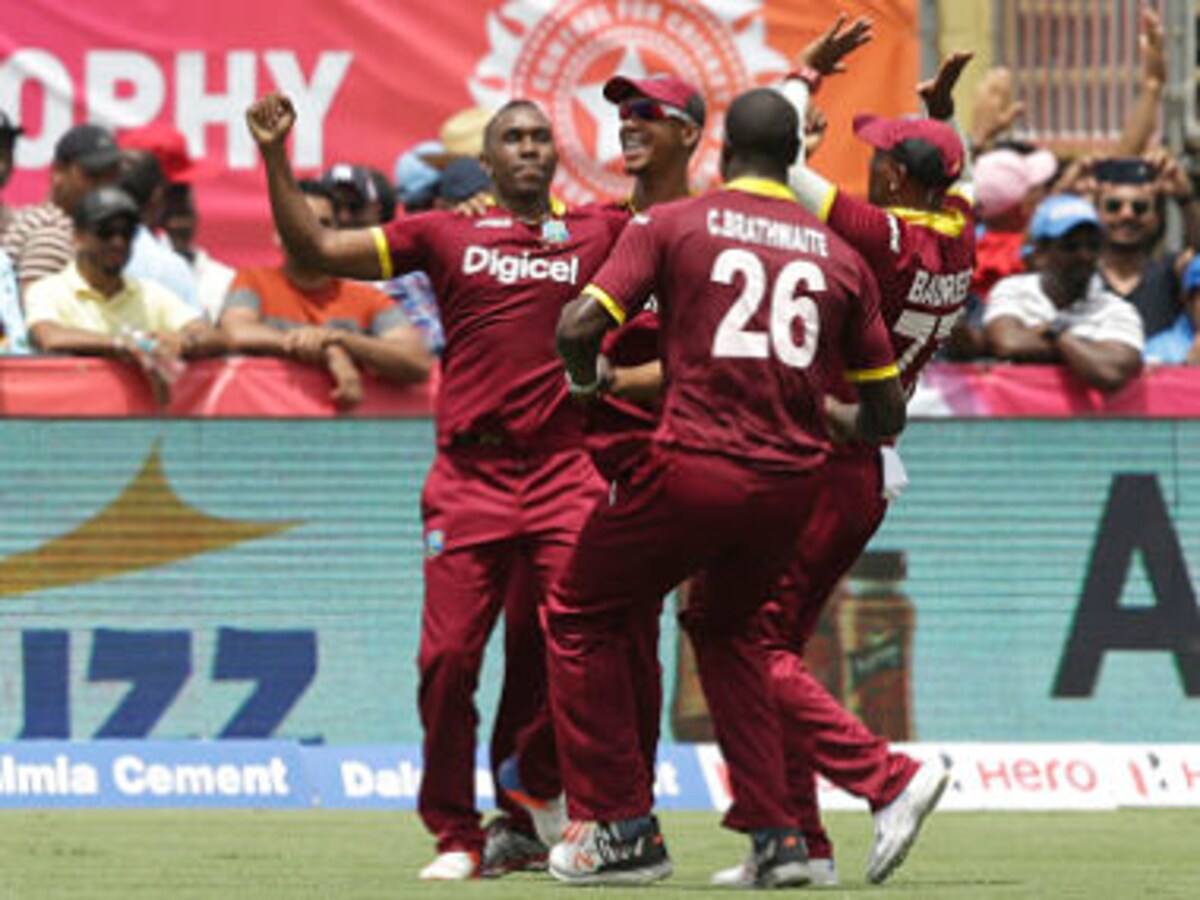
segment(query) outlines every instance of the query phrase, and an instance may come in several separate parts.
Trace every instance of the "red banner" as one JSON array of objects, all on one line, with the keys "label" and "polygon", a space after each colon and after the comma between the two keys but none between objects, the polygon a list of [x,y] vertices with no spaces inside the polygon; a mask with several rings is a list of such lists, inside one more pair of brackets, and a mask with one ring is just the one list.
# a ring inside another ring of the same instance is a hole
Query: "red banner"
[{"label": "red banner", "polygon": [[[407,0],[403,3],[233,0],[178,4],[147,0],[112,3],[27,0],[9,5],[0,26],[0,106],[27,128],[17,147],[15,175],[4,196],[9,205],[37,202],[45,195],[55,140],[72,124],[88,119],[121,129],[162,121],[174,123],[186,136],[192,156],[207,159],[215,173],[197,186],[203,245],[233,264],[266,263],[275,259],[264,183],[243,116],[246,105],[271,88],[289,93],[299,108],[292,156],[300,173],[314,173],[339,160],[367,164],[392,174],[398,154],[437,134],[443,120],[467,106],[494,107],[516,95],[536,99],[553,118],[563,158],[555,190],[571,201],[623,194],[628,183],[619,173],[615,115],[599,96],[602,83],[614,73],[675,72],[701,88],[713,110],[693,173],[700,188],[715,181],[723,110],[738,91],[779,79],[798,49],[832,20],[832,6],[784,0],[575,0]],[[817,99],[831,120],[830,136],[813,165],[856,192],[864,187],[868,152],[850,136],[849,121],[858,110],[893,114],[914,110],[918,52],[917,0],[846,0],[837,9],[873,17],[879,37],[853,59],[853,75],[829,80]]]}]

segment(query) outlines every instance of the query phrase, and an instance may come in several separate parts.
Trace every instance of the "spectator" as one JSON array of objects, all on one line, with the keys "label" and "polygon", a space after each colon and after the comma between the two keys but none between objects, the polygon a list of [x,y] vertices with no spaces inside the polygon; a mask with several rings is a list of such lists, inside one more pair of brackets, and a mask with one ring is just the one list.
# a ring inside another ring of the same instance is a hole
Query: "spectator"
[{"label": "spectator", "polygon": [[32,283],[24,298],[31,345],[45,353],[70,353],[132,360],[142,366],[161,401],[183,360],[216,354],[224,349],[219,335],[195,309],[157,283],[124,275],[139,219],[137,204],[121,189],[108,185],[85,194],[73,214],[77,252],[73,261],[62,271]]},{"label": "spectator", "polygon": [[376,192],[379,199],[379,224],[385,224],[392,221],[395,217],[396,212],[397,192],[387,175],[379,169],[368,167],[367,171],[374,183]]},{"label": "spectator", "polygon": [[[406,321],[401,311],[381,292],[365,284],[329,276],[303,264],[285,249],[282,266],[241,270],[234,281],[219,323],[232,352],[275,355],[304,363],[323,365],[333,378],[332,400],[341,408],[350,408],[361,402],[363,392],[359,366],[367,366],[381,376],[399,384],[419,382],[428,376],[432,360],[418,333]],[[320,183],[304,181],[301,186],[311,210],[324,227],[334,227],[333,201]]]},{"label": "spectator", "polygon": [[160,164],[152,152],[139,149],[124,149],[122,153],[119,169],[118,185],[135,201],[139,209],[139,219],[126,274],[139,279],[156,281],[199,311],[204,312],[198,297],[194,277],[190,267],[181,256],[155,238],[148,224],[161,219],[166,182]]},{"label": "spectator", "polygon": [[[1152,336],[1172,325],[1182,309],[1180,275],[1200,242],[1200,206],[1194,197],[1189,177],[1180,162],[1163,149],[1146,155],[1142,166],[1136,159],[1101,162],[1091,167],[1096,181],[1095,199],[1105,237],[1099,268],[1107,289],[1134,304],[1141,316],[1146,334]],[[1160,246],[1165,230],[1167,200],[1177,202],[1183,218],[1186,249],[1181,252],[1161,252]]]},{"label": "spectator", "polygon": [[445,163],[445,148],[438,141],[426,141],[403,153],[395,163],[396,194],[406,212],[412,213],[431,209],[440,177],[440,170],[435,163]]},{"label": "spectator", "polygon": [[1185,269],[1182,278],[1184,299],[1183,304],[1184,308],[1171,327],[1157,333],[1146,341],[1145,358],[1148,363],[1175,365],[1174,364],[1200,365],[1200,344],[1197,340],[1198,326],[1200,322],[1200,257],[1193,257]]},{"label": "spectator", "polygon": [[[23,129],[14,123],[4,112],[0,110],[0,191],[5,187],[12,174],[15,146],[17,138],[23,133]],[[13,219],[13,213],[11,209],[0,201],[0,239]]]},{"label": "spectator", "polygon": [[1108,289],[1096,272],[1102,245],[1101,220],[1093,205],[1082,197],[1058,194],[1045,200],[1036,210],[1029,230],[1038,262],[1038,272],[1007,277],[994,287],[984,317],[986,338],[994,356],[1018,362],[1061,363],[1093,387],[1112,392],[1126,385],[1141,370],[1144,333],[1137,311]]},{"label": "spectator", "polygon": [[976,261],[965,315],[955,326],[941,353],[945,358],[960,361],[973,359],[984,355],[986,347],[982,323],[984,306],[991,289],[1002,278],[1025,271],[1025,233],[1031,214],[1046,193],[1058,170],[1058,159],[1049,151],[1011,145],[984,153],[975,163],[973,182],[976,196],[976,212],[979,219],[976,244]]},{"label": "spectator", "polygon": [[438,140],[448,158],[444,162],[448,163],[451,159],[463,157],[479,159],[483,153],[484,135],[486,127],[493,114],[493,110],[477,106],[464,108],[447,118],[440,127]]},{"label": "spectator", "polygon": [[27,338],[15,272],[7,254],[0,250],[0,328],[4,329],[0,337],[0,354],[9,355],[23,355],[28,353]]},{"label": "spectator", "polygon": [[63,271],[75,257],[75,228],[71,217],[83,196],[93,189],[117,182],[120,153],[110,131],[96,125],[84,124],[71,128],[57,142],[52,166],[49,198],[41,204],[24,208],[17,212],[0,245],[11,257],[23,295],[33,281]]},{"label": "spectator", "polygon": [[477,195],[490,190],[491,182],[478,158],[460,157],[450,161],[442,171],[433,205],[436,209],[452,209],[461,203]]},{"label": "spectator", "polygon": [[235,270],[212,257],[195,242],[199,223],[193,185],[212,171],[206,160],[197,160],[190,156],[184,136],[176,127],[167,123],[156,123],[121,134],[122,147],[150,151],[158,161],[166,181],[161,204],[154,218],[148,218],[146,224],[155,230],[162,229],[162,241],[183,258],[190,269],[198,300],[211,321],[216,323]]},{"label": "spectator", "polygon": [[332,199],[337,228],[366,227],[382,223],[382,199],[376,181],[367,167],[345,163],[338,163],[329,168],[321,178],[321,183]]}]

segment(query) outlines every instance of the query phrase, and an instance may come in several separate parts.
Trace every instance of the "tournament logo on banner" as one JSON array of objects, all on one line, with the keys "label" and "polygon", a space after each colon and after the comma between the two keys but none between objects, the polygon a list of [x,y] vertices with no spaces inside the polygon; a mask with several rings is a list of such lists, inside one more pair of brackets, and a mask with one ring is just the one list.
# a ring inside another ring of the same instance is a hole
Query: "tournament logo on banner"
[{"label": "tournament logo on banner", "polygon": [[691,166],[696,186],[702,189],[716,180],[722,118],[719,114],[740,91],[774,81],[788,69],[787,58],[766,45],[762,3],[682,0],[569,0],[555,4],[539,0],[514,0],[486,17],[490,51],[479,63],[468,84],[476,104],[496,108],[513,97],[537,101],[552,119],[561,155],[556,191],[572,203],[619,196],[628,190],[628,179],[621,174],[619,124],[616,108],[602,97],[603,84],[616,73],[635,78],[670,73],[698,87],[710,111],[702,142]]}]

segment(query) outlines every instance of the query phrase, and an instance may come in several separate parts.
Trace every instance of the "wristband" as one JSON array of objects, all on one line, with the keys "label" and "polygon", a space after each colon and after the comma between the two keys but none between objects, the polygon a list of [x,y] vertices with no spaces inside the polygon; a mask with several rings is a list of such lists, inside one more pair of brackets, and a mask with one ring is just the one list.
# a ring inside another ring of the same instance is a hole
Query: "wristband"
[{"label": "wristband", "polygon": [[823,76],[819,71],[810,66],[804,65],[788,73],[787,78],[798,80],[806,84],[811,95],[815,95],[820,86]]},{"label": "wristband", "polygon": [[598,370],[596,376],[593,382],[586,384],[579,384],[573,380],[569,372],[566,373],[566,379],[569,395],[579,397],[586,397],[599,393],[603,385],[603,378]]}]

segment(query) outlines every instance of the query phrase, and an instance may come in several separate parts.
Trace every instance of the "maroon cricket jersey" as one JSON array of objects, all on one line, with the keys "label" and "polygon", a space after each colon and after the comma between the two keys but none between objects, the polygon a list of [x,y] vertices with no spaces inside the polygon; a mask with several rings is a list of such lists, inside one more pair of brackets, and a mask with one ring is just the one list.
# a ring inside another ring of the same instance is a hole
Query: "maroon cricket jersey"
[{"label": "maroon cricket jersey", "polygon": [[478,443],[506,446],[518,450],[551,450],[580,444],[583,414],[568,400],[563,369],[555,347],[555,332],[563,305],[576,296],[605,257],[621,227],[621,221],[586,211],[566,212],[557,207],[555,216],[538,225],[523,222],[499,207],[483,217],[473,218],[449,212],[432,212],[399,219],[375,231],[384,278],[416,268],[429,273],[447,340],[442,358],[442,382],[436,406],[438,448],[444,449]]},{"label": "maroon cricket jersey", "polygon": [[666,390],[656,440],[665,445],[724,455],[761,468],[793,470],[819,465],[829,448],[822,413],[824,388],[831,370],[844,370],[847,377],[860,381],[895,377],[896,371],[873,277],[859,255],[795,201],[793,193],[778,182],[740,178],[719,192],[658,207],[631,220],[609,258],[584,291],[603,305],[619,324],[641,308],[652,293],[658,299]]},{"label": "maroon cricket jersey", "polygon": [[911,393],[921,370],[947,338],[965,308],[975,261],[975,225],[972,207],[968,199],[954,192],[948,193],[943,208],[937,212],[899,208],[884,209],[837,191],[827,209],[825,223],[865,257],[879,285],[882,317],[889,330],[904,389]]}]

